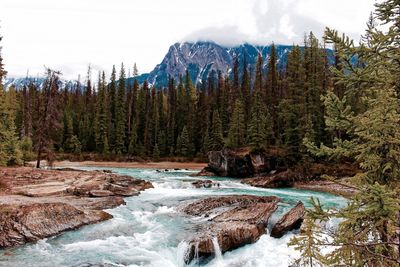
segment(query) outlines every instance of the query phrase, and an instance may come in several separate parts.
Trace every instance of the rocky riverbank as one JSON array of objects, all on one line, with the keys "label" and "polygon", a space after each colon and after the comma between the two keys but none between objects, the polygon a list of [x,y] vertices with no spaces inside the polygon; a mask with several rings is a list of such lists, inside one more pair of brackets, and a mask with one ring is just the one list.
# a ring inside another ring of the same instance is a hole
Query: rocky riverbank
[{"label": "rocky riverbank", "polygon": [[[272,150],[260,152],[252,152],[246,148],[240,149],[224,149],[220,151],[212,151],[208,153],[209,164],[199,172],[196,176],[225,176],[241,178],[243,183],[248,184],[252,186],[266,188],[276,188],[293,187],[331,193],[347,197],[352,195],[356,192],[355,189],[348,185],[347,178],[355,175],[359,170],[355,165],[347,163],[304,163],[304,165],[289,166],[285,165],[284,152],[277,150]],[[327,181],[322,179],[326,175],[338,179],[334,181]]]},{"label": "rocky riverbank", "polygon": [[79,171],[71,169],[57,170],[40,170],[27,167],[17,168],[0,168],[0,249],[37,241],[44,238],[56,235],[65,231],[75,229],[85,225],[100,222],[113,217],[102,210],[115,207],[125,203],[123,197],[138,195],[143,190],[153,187],[151,183],[143,180],[133,178],[129,176],[122,176],[102,171]]}]

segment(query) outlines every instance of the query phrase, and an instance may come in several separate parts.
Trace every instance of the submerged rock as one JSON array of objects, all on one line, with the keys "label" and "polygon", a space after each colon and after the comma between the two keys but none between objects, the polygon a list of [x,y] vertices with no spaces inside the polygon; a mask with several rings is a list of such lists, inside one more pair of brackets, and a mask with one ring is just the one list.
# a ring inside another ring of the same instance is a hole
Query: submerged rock
[{"label": "submerged rock", "polygon": [[220,187],[220,184],[218,182],[214,182],[211,180],[197,180],[199,181],[192,182],[192,185],[196,188],[207,188],[216,187]]},{"label": "submerged rock", "polygon": [[277,238],[279,238],[289,231],[293,230],[298,229],[300,228],[303,221],[304,216],[305,212],[305,208],[302,202],[298,202],[294,208],[293,208],[282,217],[275,225],[272,229],[271,232],[271,236]]},{"label": "submerged rock", "polygon": [[219,251],[223,252],[237,248],[244,245],[256,242],[261,235],[265,233],[265,228],[271,215],[277,208],[278,197],[261,197],[245,195],[229,196],[209,198],[194,202],[184,207],[183,211],[188,214],[198,216],[202,215],[207,217],[214,214],[214,216],[203,225],[199,233],[189,242],[189,246],[185,260],[188,264],[194,257],[201,256],[209,256]]},{"label": "submerged rock", "polygon": [[0,248],[4,248],[21,245],[30,242],[34,242],[44,238],[56,235],[64,231],[75,229],[81,226],[106,220],[113,217],[104,211],[96,210],[84,211],[66,203],[36,203],[27,205],[0,205]]}]

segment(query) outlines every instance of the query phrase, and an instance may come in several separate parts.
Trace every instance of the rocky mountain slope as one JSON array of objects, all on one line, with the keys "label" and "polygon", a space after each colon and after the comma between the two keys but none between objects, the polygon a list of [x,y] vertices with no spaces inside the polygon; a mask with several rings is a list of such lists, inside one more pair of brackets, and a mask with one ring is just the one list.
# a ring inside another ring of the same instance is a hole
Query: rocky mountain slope
[{"label": "rocky mountain slope", "polygon": [[[258,55],[260,52],[264,59],[263,71],[267,71],[268,61],[272,45],[271,44],[262,46],[249,44],[244,44],[233,47],[228,47],[222,46],[213,42],[198,42],[194,43],[186,42],[171,45],[163,60],[149,73],[140,74],[140,76],[128,78],[128,83],[132,84],[135,78],[141,84],[147,80],[149,84],[158,87],[165,87],[168,83],[168,77],[172,77],[176,80],[188,70],[191,78],[194,83],[204,83],[212,71],[216,77],[219,70],[224,75],[230,75],[232,72],[233,63],[236,56],[239,61],[239,75],[243,70],[243,62],[245,57],[249,72],[254,72]],[[44,82],[44,77],[33,78],[30,77],[26,78],[7,78],[5,82],[5,87],[7,88],[13,85],[18,89],[32,82],[41,87]],[[287,61],[287,56],[293,46],[289,45],[275,45],[278,65],[278,67],[284,67]],[[61,80],[61,87],[76,85],[76,81]],[[330,62],[333,63],[333,55],[332,50],[327,50]]]}]

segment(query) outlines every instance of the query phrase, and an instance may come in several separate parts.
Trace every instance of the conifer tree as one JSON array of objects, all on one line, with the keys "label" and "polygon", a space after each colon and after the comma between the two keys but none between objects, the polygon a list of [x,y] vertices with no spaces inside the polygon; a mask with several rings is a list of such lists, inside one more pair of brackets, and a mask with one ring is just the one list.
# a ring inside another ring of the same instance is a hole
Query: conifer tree
[{"label": "conifer tree", "polygon": [[222,122],[223,136],[226,137],[228,133],[229,128],[230,116],[230,109],[231,111],[229,100],[229,94],[230,90],[228,78],[227,78],[226,82],[221,76],[219,84],[220,95],[220,103],[219,108],[220,112],[220,117]]},{"label": "conifer tree", "polygon": [[[400,122],[399,101],[396,93],[399,70],[399,62],[395,60],[400,54],[399,44],[395,37],[399,33],[400,5],[398,1],[387,0],[376,4],[376,18],[383,24],[388,23],[388,31],[368,28],[362,44],[357,46],[347,37],[340,37],[336,31],[327,29],[326,40],[335,44],[343,70],[339,71],[334,69],[336,82],[343,84],[347,89],[342,100],[331,91],[323,98],[327,113],[326,124],[329,131],[339,131],[334,140],[332,146],[324,145],[319,146],[305,139],[308,150],[315,155],[332,159],[353,158],[363,172],[358,174],[351,179],[353,189],[357,188],[357,193],[349,201],[346,207],[338,211],[325,211],[317,201],[313,202],[314,208],[308,212],[305,228],[312,228],[313,236],[302,234],[292,240],[292,245],[315,264],[355,266],[396,266],[400,265],[399,233],[400,203],[399,199],[400,149],[400,137],[398,126]],[[323,228],[312,227],[309,223],[316,222],[325,222],[334,217],[339,223],[338,227],[329,233],[330,238],[329,243],[318,237],[327,233]],[[355,89],[361,91],[364,96],[361,100],[364,109],[352,109],[353,102],[347,98]],[[321,251],[322,247],[333,246],[332,252],[315,255],[308,253],[311,246]],[[349,59],[358,54],[358,60],[363,63],[355,67]],[[299,258],[299,264],[305,263]],[[357,84],[353,81],[364,81]]]},{"label": "conifer tree", "polygon": [[152,155],[153,159],[157,161],[157,159],[158,161],[160,157],[160,153],[157,142],[154,146]]},{"label": "conifer tree", "polygon": [[[16,133],[15,118],[15,112],[14,110],[16,106],[15,99],[9,96],[12,92],[7,94],[4,90],[3,85],[3,79],[7,73],[6,72],[3,67],[1,51],[1,46],[0,48],[0,166],[21,164],[22,163],[21,159],[22,155],[18,147],[19,143],[18,138]],[[2,38],[0,35],[0,42]]]},{"label": "conifer tree", "polygon": [[251,117],[250,122],[247,129],[247,143],[252,149],[257,150],[263,149],[267,144],[271,144],[273,134],[272,129],[272,120],[267,110],[265,110],[262,104],[261,99],[261,93],[257,91],[255,95],[253,105],[252,104]]},{"label": "conifer tree", "polygon": [[287,95],[280,105],[280,116],[283,127],[284,144],[287,146],[288,154],[287,158],[291,163],[295,163],[299,159],[301,146],[303,137],[303,133],[305,130],[304,125],[306,121],[305,114],[305,107],[304,84],[305,75],[303,65],[300,47],[295,46],[288,55],[288,60],[286,70]]},{"label": "conifer tree", "polygon": [[228,136],[228,146],[234,148],[239,147],[245,144],[245,123],[244,110],[242,102],[240,100],[236,100],[231,120],[230,125]]},{"label": "conifer tree", "polygon": [[184,127],[178,139],[179,139],[178,145],[179,147],[179,152],[181,156],[189,156],[190,154],[190,146],[189,141],[190,143],[189,136],[186,126],[184,126]]},{"label": "conifer tree", "polygon": [[125,71],[123,63],[121,67],[120,75],[118,83],[118,90],[116,99],[115,110],[115,143],[114,150],[116,154],[121,154],[126,151],[125,146],[125,131],[126,131],[125,127],[126,123],[125,102],[126,84],[125,79]]},{"label": "conifer tree", "polygon": [[262,97],[263,89],[263,58],[261,53],[259,53],[257,58],[256,69],[254,87],[254,91],[259,92],[260,92],[260,96]]},{"label": "conifer tree", "polygon": [[130,141],[128,149],[128,153],[132,155],[137,155],[139,152],[137,146],[137,138],[138,140],[137,131],[137,127],[136,122],[133,122],[130,139],[129,139]]},{"label": "conifer tree", "polygon": [[177,88],[177,96],[176,119],[177,127],[176,125],[177,133],[181,134],[183,127],[187,124],[188,108],[188,97],[185,91],[184,85],[183,81],[182,76],[180,76]]},{"label": "conifer tree", "polygon": [[202,151],[204,154],[208,154],[206,153],[211,150],[211,146],[210,141],[211,143],[210,136],[211,135],[210,130],[211,126],[210,125],[210,120],[208,115],[207,114],[206,123],[206,127],[203,133],[203,140],[202,147]]},{"label": "conifer tree", "polygon": [[32,151],[33,145],[32,141],[30,137],[23,137],[23,138],[20,143],[20,148],[22,152],[22,158],[24,167],[25,166],[27,161],[32,157]]},{"label": "conifer tree", "polygon": [[279,129],[278,125],[277,114],[278,103],[280,102],[280,95],[278,94],[277,59],[275,46],[276,45],[272,44],[268,61],[268,70],[265,87],[265,96],[267,105],[267,109],[271,115],[273,122],[273,126],[274,138],[277,138]]},{"label": "conifer tree", "polygon": [[245,116],[245,122],[246,126],[250,118],[251,102],[250,84],[250,80],[247,63],[247,59],[245,51],[244,50],[243,69],[243,74],[242,78],[241,91],[242,101],[244,106]]},{"label": "conifer tree", "polygon": [[306,106],[306,110],[307,114],[310,119],[310,124],[311,128],[307,129],[308,135],[313,137],[314,140],[317,144],[325,140],[324,108],[321,99],[321,95],[325,94],[323,85],[324,81],[324,54],[317,39],[312,32],[307,36],[306,36],[304,52],[304,67],[306,75],[305,78]]},{"label": "conifer tree", "polygon": [[142,145],[143,144],[144,138],[146,119],[147,110],[146,109],[146,97],[148,93],[149,90],[147,81],[145,81],[142,86],[138,93],[138,106],[137,110],[138,118],[136,128],[137,126],[137,134],[138,144],[140,141]]},{"label": "conifer tree", "polygon": [[101,77],[99,72],[98,90],[98,94],[96,114],[96,148],[99,153],[108,154],[108,133],[107,128],[108,130],[107,107],[107,96],[105,76],[104,70],[101,75]]},{"label": "conifer tree", "polygon": [[195,119],[196,109],[198,98],[196,87],[194,86],[190,77],[189,72],[190,71],[186,70],[186,77],[185,88],[187,99],[186,101],[187,105],[188,114],[187,115],[187,120],[186,124],[188,135],[189,140],[187,143],[188,150],[187,155],[193,155],[195,151],[194,142]]},{"label": "conifer tree", "polygon": [[230,104],[233,107],[236,100],[240,98],[241,96],[241,94],[239,82],[239,60],[237,55],[236,55],[233,60],[233,79],[232,86],[230,94],[231,97]]},{"label": "conifer tree", "polygon": [[224,145],[224,142],[222,130],[222,122],[220,118],[218,110],[217,109],[213,111],[212,119],[211,130],[210,134],[209,143],[209,149],[213,151],[217,151],[222,149]]},{"label": "conifer tree", "polygon": [[167,148],[169,151],[169,153],[173,154],[174,149],[175,145],[176,133],[176,112],[177,108],[176,95],[176,90],[174,84],[174,79],[170,77],[168,84],[168,108],[167,129]]},{"label": "conifer tree", "polygon": [[116,109],[117,99],[116,78],[116,72],[115,65],[113,65],[111,77],[110,82],[108,86],[108,92],[109,90],[108,97],[109,104],[110,110],[110,114],[109,141],[110,149],[115,152],[116,131]]}]

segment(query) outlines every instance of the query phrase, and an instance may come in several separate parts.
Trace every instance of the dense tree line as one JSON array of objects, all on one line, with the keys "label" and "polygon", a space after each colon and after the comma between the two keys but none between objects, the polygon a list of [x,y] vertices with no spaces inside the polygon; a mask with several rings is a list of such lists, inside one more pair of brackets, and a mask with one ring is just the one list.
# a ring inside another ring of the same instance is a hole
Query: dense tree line
[{"label": "dense tree line", "polygon": [[[320,96],[326,93],[330,85],[330,74],[326,51],[312,33],[307,36],[303,47],[295,46],[289,54],[286,68],[278,69],[275,48],[273,44],[267,62],[259,55],[255,72],[251,74],[246,58],[235,58],[232,74],[225,78],[221,73],[211,72],[207,81],[202,84],[194,85],[188,72],[177,80],[170,79],[167,88],[150,87],[148,83],[128,82],[124,65],[120,67],[119,76],[114,65],[110,79],[106,78],[104,72],[99,73],[96,84],[92,83],[90,67],[84,85],[78,82],[72,87],[59,88],[59,73],[48,70],[46,83],[43,88],[37,88],[33,83],[16,92],[12,87],[8,92],[0,92],[15,97],[12,125],[8,126],[15,134],[15,138],[32,140],[38,157],[47,156],[50,160],[53,156],[52,151],[61,151],[70,153],[95,152],[111,157],[121,155],[158,158],[172,156],[196,157],[205,155],[206,151],[247,146],[257,150],[272,146],[286,148],[290,153],[289,160],[296,161],[301,157],[302,140],[305,136],[317,143],[328,140],[330,136],[325,132],[324,111]],[[268,64],[268,71],[264,73],[263,64]],[[241,76],[238,69],[243,69]]]}]

